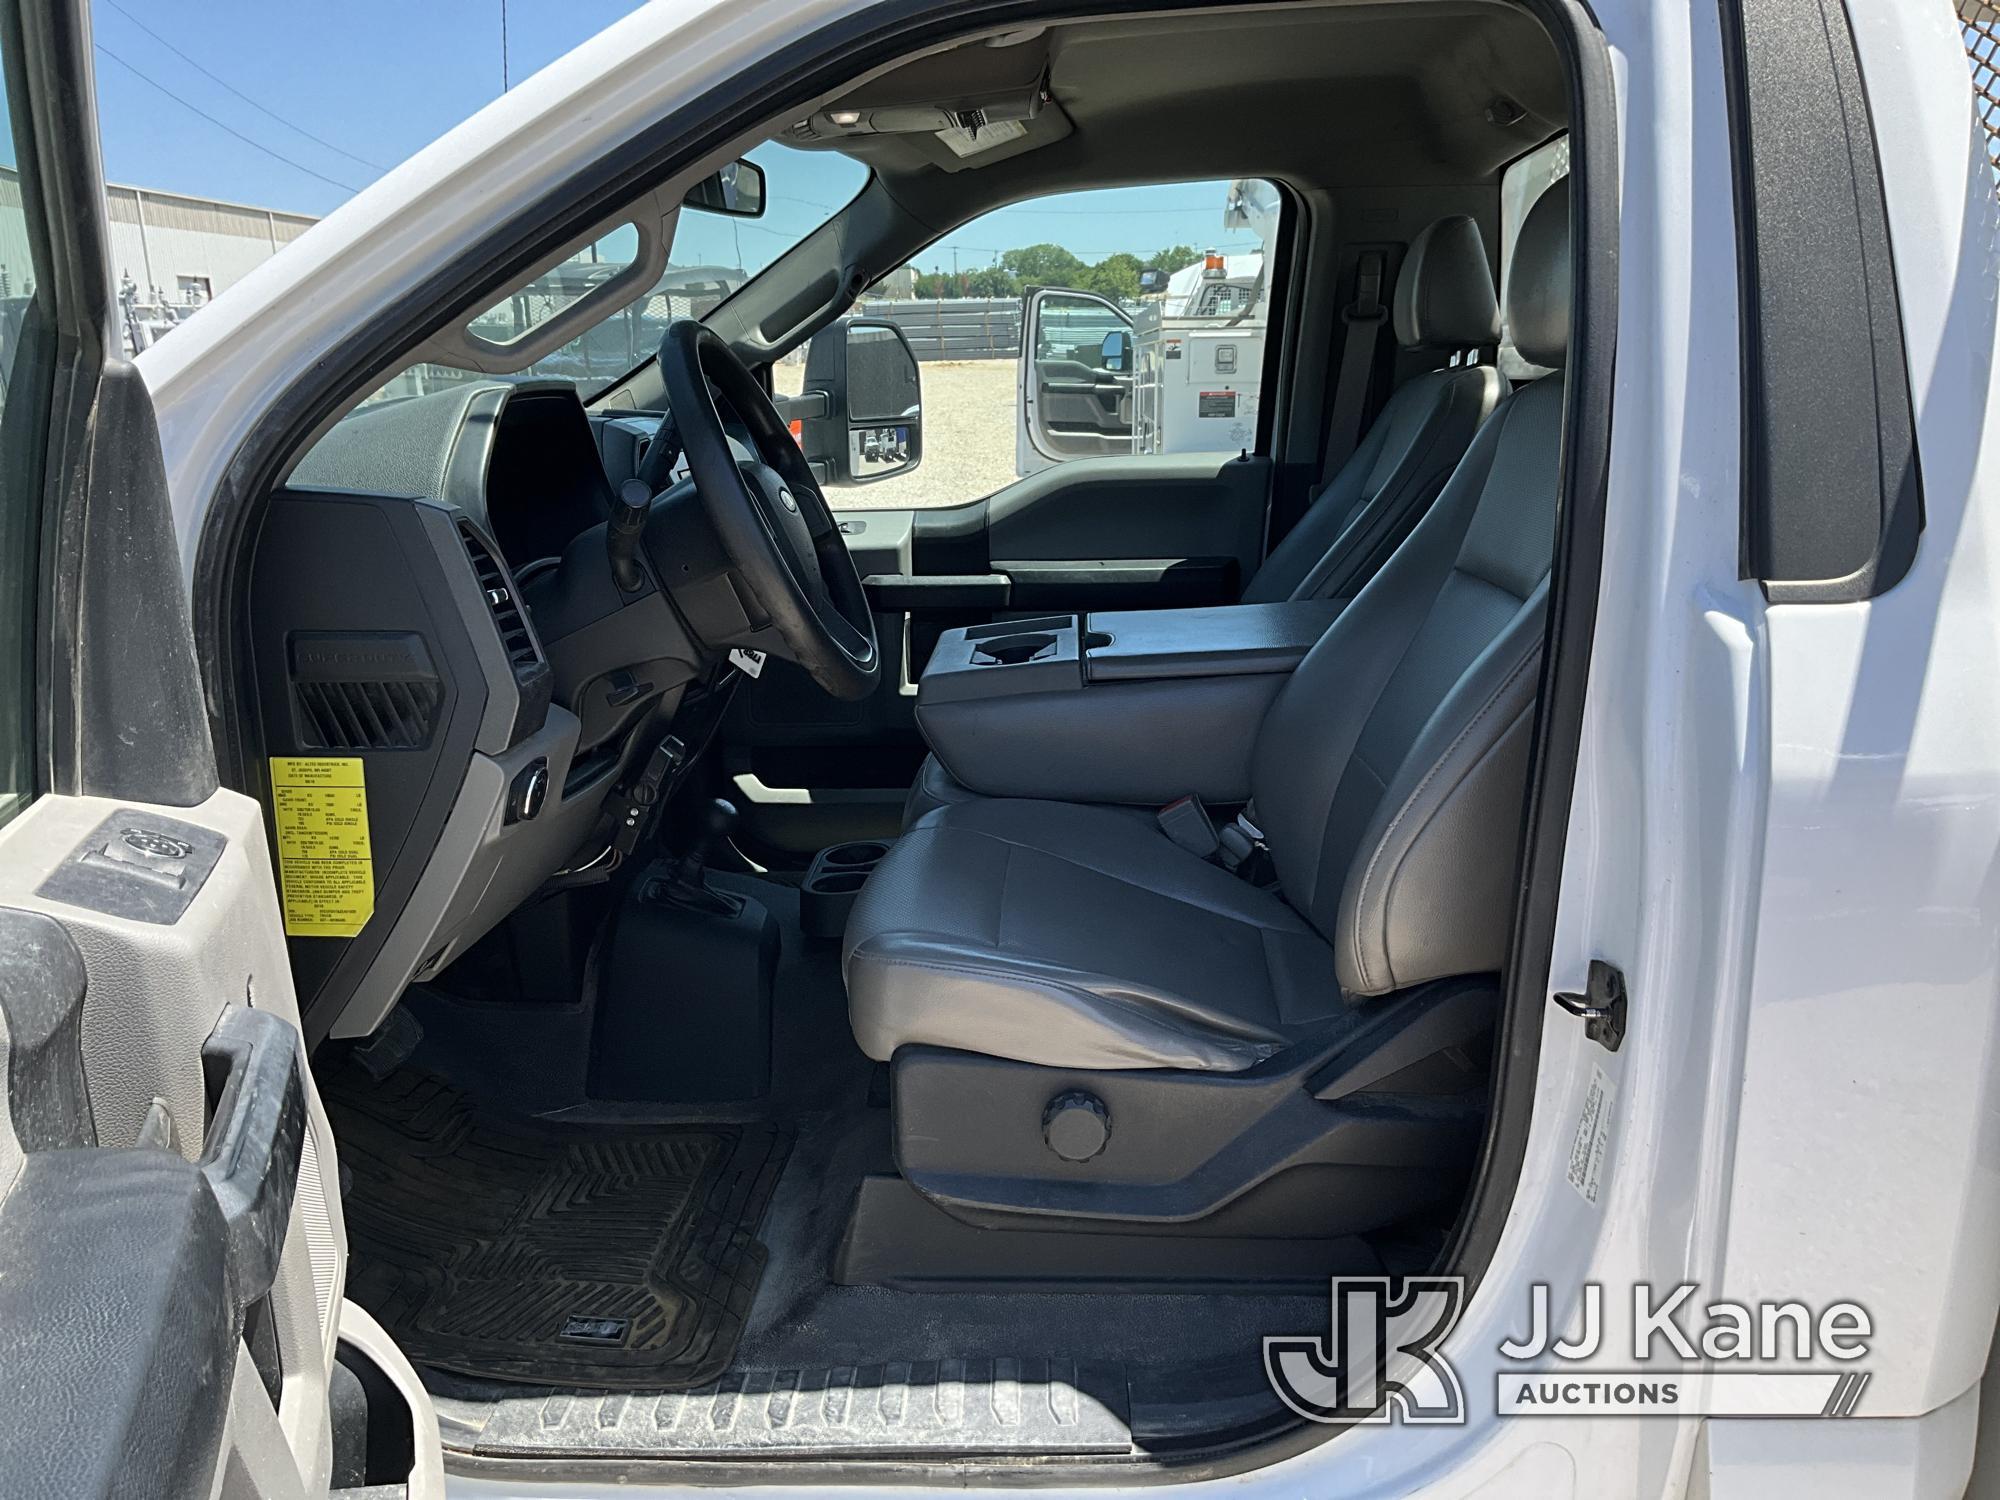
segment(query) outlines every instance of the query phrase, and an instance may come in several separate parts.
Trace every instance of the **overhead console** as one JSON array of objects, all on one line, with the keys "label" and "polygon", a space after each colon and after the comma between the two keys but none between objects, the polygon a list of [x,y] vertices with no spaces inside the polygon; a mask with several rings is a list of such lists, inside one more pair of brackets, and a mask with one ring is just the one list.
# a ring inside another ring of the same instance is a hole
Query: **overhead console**
[{"label": "overhead console", "polygon": [[999,159],[1061,139],[1074,127],[1048,89],[1049,43],[1047,31],[1032,29],[1009,33],[923,57],[872,81],[786,128],[784,140],[805,148],[852,145],[856,138],[895,136],[934,164],[950,171]]},{"label": "overhead console", "polygon": [[919,683],[918,724],[943,765],[960,783],[985,795],[1156,805],[1192,792],[1217,805],[1248,800],[1250,751],[1267,708],[1291,672],[1339,614],[1339,602],[1311,600],[1211,608],[1107,612],[1009,620],[943,634]]}]

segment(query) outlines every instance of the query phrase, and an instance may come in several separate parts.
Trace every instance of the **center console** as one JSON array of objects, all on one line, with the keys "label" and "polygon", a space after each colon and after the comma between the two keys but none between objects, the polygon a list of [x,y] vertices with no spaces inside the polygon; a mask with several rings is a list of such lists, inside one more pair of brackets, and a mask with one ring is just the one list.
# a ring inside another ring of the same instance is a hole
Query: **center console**
[{"label": "center console", "polygon": [[1312,600],[1209,608],[1105,612],[1013,620],[948,632],[941,638],[919,682],[918,723],[947,772],[979,794],[1090,802],[1163,803],[1191,792],[1216,805],[1248,800],[1250,751],[1270,701],[1341,610],[1339,602]]}]

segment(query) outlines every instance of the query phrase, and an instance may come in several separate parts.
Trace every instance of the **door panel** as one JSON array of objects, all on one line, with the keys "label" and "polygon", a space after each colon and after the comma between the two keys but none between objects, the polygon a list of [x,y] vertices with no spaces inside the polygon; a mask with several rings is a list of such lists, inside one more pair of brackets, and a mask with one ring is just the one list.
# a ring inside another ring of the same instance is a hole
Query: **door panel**
[{"label": "door panel", "polygon": [[346,1258],[332,1136],[306,1070],[259,806],[220,790],[195,808],[148,806],[99,797],[42,796],[0,834],[0,931],[32,934],[60,955],[42,983],[10,986],[0,1009],[10,1056],[0,1154],[25,1163],[0,1208],[0,1288],[32,1318],[0,1312],[0,1358],[60,1400],[0,1428],[0,1471],[9,1486],[51,1449],[97,1451],[108,1468],[71,1471],[72,1484],[18,1493],[179,1493],[161,1482],[223,1463],[225,1429],[259,1417],[284,1436],[298,1494],[324,1488],[332,1460],[327,1395]]},{"label": "door panel", "polygon": [[[1207,597],[1188,599],[1163,584],[1152,604],[1229,603],[1260,555],[1270,467],[1265,459],[1210,453],[1093,460],[1042,471],[999,492],[987,502],[987,549],[996,571],[1008,572],[1008,565],[1089,562],[1104,564],[1163,559],[1202,560],[1223,570],[1211,579]],[[1093,601],[1088,586],[1080,586],[1076,607],[1109,607]]]},{"label": "door panel", "polygon": [[[30,260],[14,284],[31,288],[0,324],[0,589],[28,605],[0,629],[0,717],[10,741],[0,840],[0,1356],[18,1399],[0,1433],[0,1493],[78,1496],[325,1496],[335,1462],[329,1396],[342,1317],[345,1244],[334,1142],[308,1073],[261,809],[218,785],[155,421],[143,379],[113,356],[117,343],[90,70],[89,24],[81,0],[0,0],[0,42],[19,203],[3,205]],[[426,1405],[409,1413],[415,1443],[436,1452],[436,1422]]]},{"label": "door panel", "polygon": [[1017,471],[1027,476],[1046,466],[1075,458],[1129,454],[1132,450],[1133,414],[1131,370],[1108,367],[1103,351],[1107,334],[1130,331],[1131,319],[1115,303],[1093,293],[1047,288],[1029,292],[1024,307],[1023,356],[1018,390]]}]

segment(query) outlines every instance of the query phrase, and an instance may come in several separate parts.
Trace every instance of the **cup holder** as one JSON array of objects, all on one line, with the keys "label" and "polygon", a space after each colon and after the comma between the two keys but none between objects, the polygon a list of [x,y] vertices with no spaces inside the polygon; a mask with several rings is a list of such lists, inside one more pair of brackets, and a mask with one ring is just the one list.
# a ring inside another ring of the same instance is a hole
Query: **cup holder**
[{"label": "cup holder", "polygon": [[972,661],[981,664],[1018,665],[1052,656],[1056,650],[1058,639],[1052,632],[1025,632],[979,641],[972,652]]},{"label": "cup holder", "polygon": [[810,937],[837,938],[842,934],[848,914],[873,869],[888,854],[890,843],[885,840],[847,842],[821,850],[811,862],[799,892],[800,924]]}]

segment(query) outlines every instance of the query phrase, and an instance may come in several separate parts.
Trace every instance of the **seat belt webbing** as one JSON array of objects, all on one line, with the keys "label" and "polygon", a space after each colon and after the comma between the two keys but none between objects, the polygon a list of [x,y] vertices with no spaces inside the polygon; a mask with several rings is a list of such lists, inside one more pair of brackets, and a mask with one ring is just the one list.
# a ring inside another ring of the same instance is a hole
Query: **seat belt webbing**
[{"label": "seat belt webbing", "polygon": [[1366,251],[1358,260],[1355,301],[1341,314],[1346,325],[1321,483],[1329,482],[1355,450],[1360,440],[1378,337],[1389,315],[1381,300],[1385,261],[1381,251]]}]

